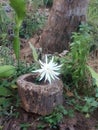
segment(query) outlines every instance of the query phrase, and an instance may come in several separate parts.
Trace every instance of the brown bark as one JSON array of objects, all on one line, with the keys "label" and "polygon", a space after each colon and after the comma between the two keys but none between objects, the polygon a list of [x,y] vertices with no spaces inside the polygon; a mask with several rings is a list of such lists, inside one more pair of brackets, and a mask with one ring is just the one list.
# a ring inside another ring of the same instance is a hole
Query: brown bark
[{"label": "brown bark", "polygon": [[63,84],[61,80],[57,80],[53,81],[50,85],[49,83],[40,85],[34,83],[31,81],[35,79],[35,75],[29,74],[25,74],[27,75],[20,76],[17,81],[18,87],[19,96],[20,96],[22,104],[23,110],[24,108],[27,112],[31,112],[36,113],[42,115],[47,115],[51,113],[54,109],[56,106],[61,105],[62,105],[63,101],[63,94],[62,96],[63,90]]},{"label": "brown bark", "polygon": [[47,25],[43,32],[41,36],[41,38],[39,42],[43,49],[43,52],[46,53],[61,52],[65,49],[67,49],[69,48],[69,44],[71,39],[72,32],[78,31],[77,30],[80,24],[86,21],[86,12],[89,1],[90,0],[54,0],[53,6],[51,10],[50,16],[49,16]]}]

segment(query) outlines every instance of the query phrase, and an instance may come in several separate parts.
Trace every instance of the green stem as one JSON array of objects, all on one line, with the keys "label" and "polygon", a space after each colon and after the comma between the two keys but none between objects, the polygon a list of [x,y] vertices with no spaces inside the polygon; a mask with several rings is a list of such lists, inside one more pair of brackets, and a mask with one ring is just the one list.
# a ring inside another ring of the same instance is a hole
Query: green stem
[{"label": "green stem", "polygon": [[17,24],[15,30],[15,35],[13,45],[14,50],[18,64],[19,67],[19,63],[20,51],[20,44],[19,31],[19,26]]}]

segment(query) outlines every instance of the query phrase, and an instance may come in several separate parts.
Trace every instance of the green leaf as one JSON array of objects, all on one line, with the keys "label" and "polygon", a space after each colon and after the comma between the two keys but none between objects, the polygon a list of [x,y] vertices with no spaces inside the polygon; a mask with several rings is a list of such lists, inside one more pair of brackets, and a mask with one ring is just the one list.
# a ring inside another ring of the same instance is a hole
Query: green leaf
[{"label": "green leaf", "polygon": [[1,106],[0,110],[0,114],[1,116],[2,112],[6,113],[6,111],[11,105],[11,100],[12,102],[11,98],[0,98],[0,106]]},{"label": "green leaf", "polygon": [[0,105],[4,103],[2,102],[5,102],[5,98],[0,98]]},{"label": "green leaf", "polygon": [[95,96],[98,98],[98,94],[97,92]]},{"label": "green leaf", "polygon": [[98,102],[97,101],[94,101],[90,104],[94,107],[97,107],[98,106]]},{"label": "green leaf", "polygon": [[95,81],[95,82],[98,88],[98,73],[97,73],[89,66],[87,66],[92,76],[93,79],[94,77]]},{"label": "green leaf", "polygon": [[11,88],[16,89],[19,87],[15,84],[13,84],[12,83]]},{"label": "green leaf", "polygon": [[13,8],[16,13],[15,22],[16,22],[15,33],[14,41],[13,42],[13,46],[14,50],[17,60],[19,60],[20,50],[20,45],[19,34],[19,30],[21,25],[26,13],[26,5],[25,0],[10,0],[10,4],[12,8]]},{"label": "green leaf", "polygon": [[89,107],[88,107],[85,105],[82,110],[82,112],[88,112],[89,111]]},{"label": "green leaf", "polygon": [[[1,88],[0,86],[0,96],[5,96],[5,97],[13,94],[12,93],[8,88],[2,86]],[[1,103],[1,98],[0,101]]]},{"label": "green leaf", "polygon": [[11,76],[15,73],[16,70],[14,66],[10,65],[3,65],[5,66],[0,66],[0,78],[7,78]]},{"label": "green leaf", "polygon": [[26,5],[25,0],[10,0],[10,4],[11,6],[15,11],[17,15],[17,17],[19,21],[19,23],[21,23],[25,16],[26,12]]},{"label": "green leaf", "polygon": [[37,62],[38,60],[38,55],[36,50],[34,46],[30,43],[29,42],[30,47],[32,50],[32,52],[34,60],[35,61]]},{"label": "green leaf", "polygon": [[66,115],[68,114],[68,111],[67,110],[63,110],[63,114]]}]

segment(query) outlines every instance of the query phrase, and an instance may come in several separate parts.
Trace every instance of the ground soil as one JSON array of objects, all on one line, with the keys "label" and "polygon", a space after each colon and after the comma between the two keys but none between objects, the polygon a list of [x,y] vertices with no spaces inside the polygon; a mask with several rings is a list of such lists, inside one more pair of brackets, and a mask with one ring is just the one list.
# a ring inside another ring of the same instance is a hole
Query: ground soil
[{"label": "ground soil", "polygon": [[66,116],[63,117],[62,121],[57,124],[57,128],[50,128],[50,125],[43,122],[39,120],[41,116],[33,113],[29,113],[25,112],[22,108],[20,108],[17,110],[19,113],[19,114],[18,118],[14,118],[6,119],[6,122],[4,122],[4,126],[3,130],[25,130],[21,127],[19,127],[23,124],[29,124],[31,125],[27,127],[23,127],[28,129],[26,130],[39,130],[38,127],[39,125],[44,126],[45,126],[43,130],[98,130],[98,110],[97,110],[88,118],[85,117],[85,114],[82,114],[78,112],[75,112],[75,113],[74,117],[70,117]]}]

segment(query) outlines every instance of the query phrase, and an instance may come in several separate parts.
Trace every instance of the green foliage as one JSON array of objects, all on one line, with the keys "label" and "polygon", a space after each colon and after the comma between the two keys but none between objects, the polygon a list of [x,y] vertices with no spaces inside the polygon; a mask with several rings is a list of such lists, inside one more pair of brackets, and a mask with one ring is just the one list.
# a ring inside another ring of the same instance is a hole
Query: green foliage
[{"label": "green foliage", "polygon": [[34,61],[37,62],[38,60],[38,55],[36,50],[32,44],[30,43],[29,42],[30,48],[31,48]]},{"label": "green foliage", "polygon": [[12,53],[10,47],[9,48],[4,45],[3,45],[1,46],[0,47],[0,66],[3,65],[13,65],[14,64],[13,61],[14,63],[13,59],[14,60],[11,54]]},{"label": "green foliage", "polygon": [[46,126],[42,124],[39,124],[37,127],[38,130],[44,130],[44,129]]},{"label": "green foliage", "polygon": [[72,105],[75,112],[75,110],[85,114],[87,118],[88,117],[89,117],[91,113],[95,111],[98,107],[98,100],[97,102],[98,98],[98,87],[96,90],[95,88],[95,93],[91,96],[92,95],[88,96],[85,97],[84,95],[82,96],[81,96],[76,93],[75,93],[74,97],[69,98],[69,96],[67,100],[68,106],[69,104],[72,108]]},{"label": "green foliage", "polygon": [[[88,23],[91,27],[91,30],[93,38],[94,39],[93,44],[97,46],[95,47],[98,48],[98,0],[90,0],[90,2],[88,8],[87,19]],[[95,48],[94,47],[94,49],[95,49]]]},{"label": "green foliage", "polygon": [[[12,95],[11,91],[8,89],[2,86],[0,86],[0,97],[7,97],[7,96]],[[2,101],[0,98],[0,103],[2,103],[3,98],[2,99]]]},{"label": "green foliage", "polygon": [[84,98],[85,104],[82,108],[81,111],[86,113],[90,113],[94,111],[98,106],[98,103],[94,97],[86,97]]},{"label": "green foliage", "polygon": [[36,32],[38,33],[37,31],[42,29],[45,24],[46,19],[45,12],[38,8],[41,6],[43,6],[43,0],[29,0],[27,3],[27,10],[26,15],[23,21],[23,23],[20,29],[20,34],[19,32],[20,37],[28,39],[29,38],[33,36]]},{"label": "green foliage", "polygon": [[8,27],[10,23],[11,22],[9,18],[4,10],[3,6],[0,4],[0,45],[8,44],[9,43],[8,36],[7,31],[8,33]]},{"label": "green foliage", "polygon": [[31,4],[32,4],[34,10],[38,9],[40,6],[43,6],[43,0],[31,0]]},{"label": "green foliage", "polygon": [[16,71],[14,66],[10,65],[3,65],[5,66],[0,66],[0,78],[6,78],[11,76],[15,74],[15,70]]},{"label": "green foliage", "polygon": [[[68,85],[75,86],[78,88],[76,89],[83,87],[83,83],[85,85],[87,81],[86,82],[88,73],[87,70],[87,64],[86,66],[88,55],[89,55],[90,45],[92,39],[90,33],[89,34],[89,29],[87,25],[81,25],[80,30],[80,32],[78,33],[73,33],[73,37],[72,35],[73,41],[70,46],[71,46],[71,50],[68,56],[62,59],[63,65],[62,72],[65,84],[66,84],[66,81]],[[72,84],[69,83],[71,82]],[[67,78],[68,76],[68,80]]]},{"label": "green foliage", "polygon": [[16,78],[21,75],[28,73],[31,73],[31,71],[36,69],[37,68],[36,64],[27,64],[23,62],[20,62],[18,67],[17,65],[16,71],[17,69]]},{"label": "green foliage", "polygon": [[19,62],[20,50],[20,46],[19,31],[20,27],[25,16],[26,10],[26,5],[25,0],[16,0],[18,1],[14,0],[10,0],[10,4],[11,6],[14,10],[16,14],[15,20],[16,24],[15,30],[14,34],[15,33],[13,44],[13,48],[17,59]]},{"label": "green foliage", "polygon": [[95,84],[98,88],[98,73],[96,73],[89,65],[88,68],[91,74],[93,79],[95,79]]},{"label": "green foliage", "polygon": [[[83,80],[85,78],[84,75],[86,75],[86,71],[87,67],[86,66],[87,60],[89,53],[90,47],[91,35],[90,37],[89,32],[85,32],[85,30],[83,30],[82,33],[74,33],[73,38],[74,39],[72,44],[71,45],[71,52],[72,62],[74,63],[75,67],[76,70],[73,72],[73,79],[76,83],[77,85],[78,83],[78,82]],[[85,29],[85,26],[84,27]]]},{"label": "green foliage", "polygon": [[16,70],[14,66],[14,62],[11,54],[13,53],[11,52],[12,50],[4,45],[3,45],[1,46],[0,47],[0,79],[3,78],[9,78],[13,76],[14,74],[15,76]]},{"label": "green foliage", "polygon": [[0,116],[3,115],[7,115],[7,116],[11,115],[11,113],[7,111],[10,110],[11,104],[11,100],[12,102],[11,98],[7,98],[3,97],[4,98],[0,98]]},{"label": "green foliage", "polygon": [[90,0],[90,3],[89,4],[87,16],[88,16],[88,21],[98,25],[98,21],[97,23],[98,19],[98,0],[92,0],[94,1]]},{"label": "green foliage", "polygon": [[26,10],[26,5],[25,0],[10,0],[10,4],[12,8],[13,8],[16,13],[16,23],[18,27],[20,27],[23,20],[25,16]]},{"label": "green foliage", "polygon": [[42,28],[45,24],[46,18],[44,14],[45,13],[41,14],[37,11],[33,12],[31,12],[27,14],[20,29],[20,34],[19,32],[20,37],[28,39],[29,38],[33,36],[37,31],[42,29]]},{"label": "green foliage", "polygon": [[10,20],[3,8],[3,7],[0,3],[0,34],[2,30],[3,32],[3,30],[6,31],[7,27],[6,29],[6,24],[10,22]]},{"label": "green foliage", "polygon": [[73,115],[73,111],[69,110],[66,110],[63,106],[59,106],[55,108],[53,113],[47,116],[42,117],[41,120],[45,123],[49,123],[47,124],[51,127],[49,128],[56,128],[58,123],[60,123],[62,121],[63,117],[63,116],[67,115],[72,117]]},{"label": "green foliage", "polygon": [[12,82],[10,77],[9,79],[4,79],[0,80],[0,117],[1,115],[12,116],[13,114],[13,110],[12,110],[14,106],[13,103],[14,100],[16,100],[15,106],[17,104],[17,100],[15,96],[17,95],[15,90],[15,94],[14,92],[15,88],[14,90],[11,86],[13,85],[11,84],[15,84],[15,82],[14,78]]},{"label": "green foliage", "polygon": [[[17,65],[15,69],[16,70],[15,74],[8,78],[0,79],[0,115],[14,116],[17,117],[18,115],[18,114],[15,110],[18,106],[19,108],[20,102],[20,100],[17,93],[17,87],[16,83],[17,77],[18,77],[23,74],[28,73],[30,73],[32,69],[36,67],[35,65],[28,65],[25,63],[20,62],[19,68]],[[9,69],[8,67],[7,65],[7,69]],[[2,70],[4,69],[0,69],[0,71]],[[4,72],[3,76],[5,74]],[[7,73],[9,72],[8,70]],[[13,69],[13,66],[12,67]]]}]

